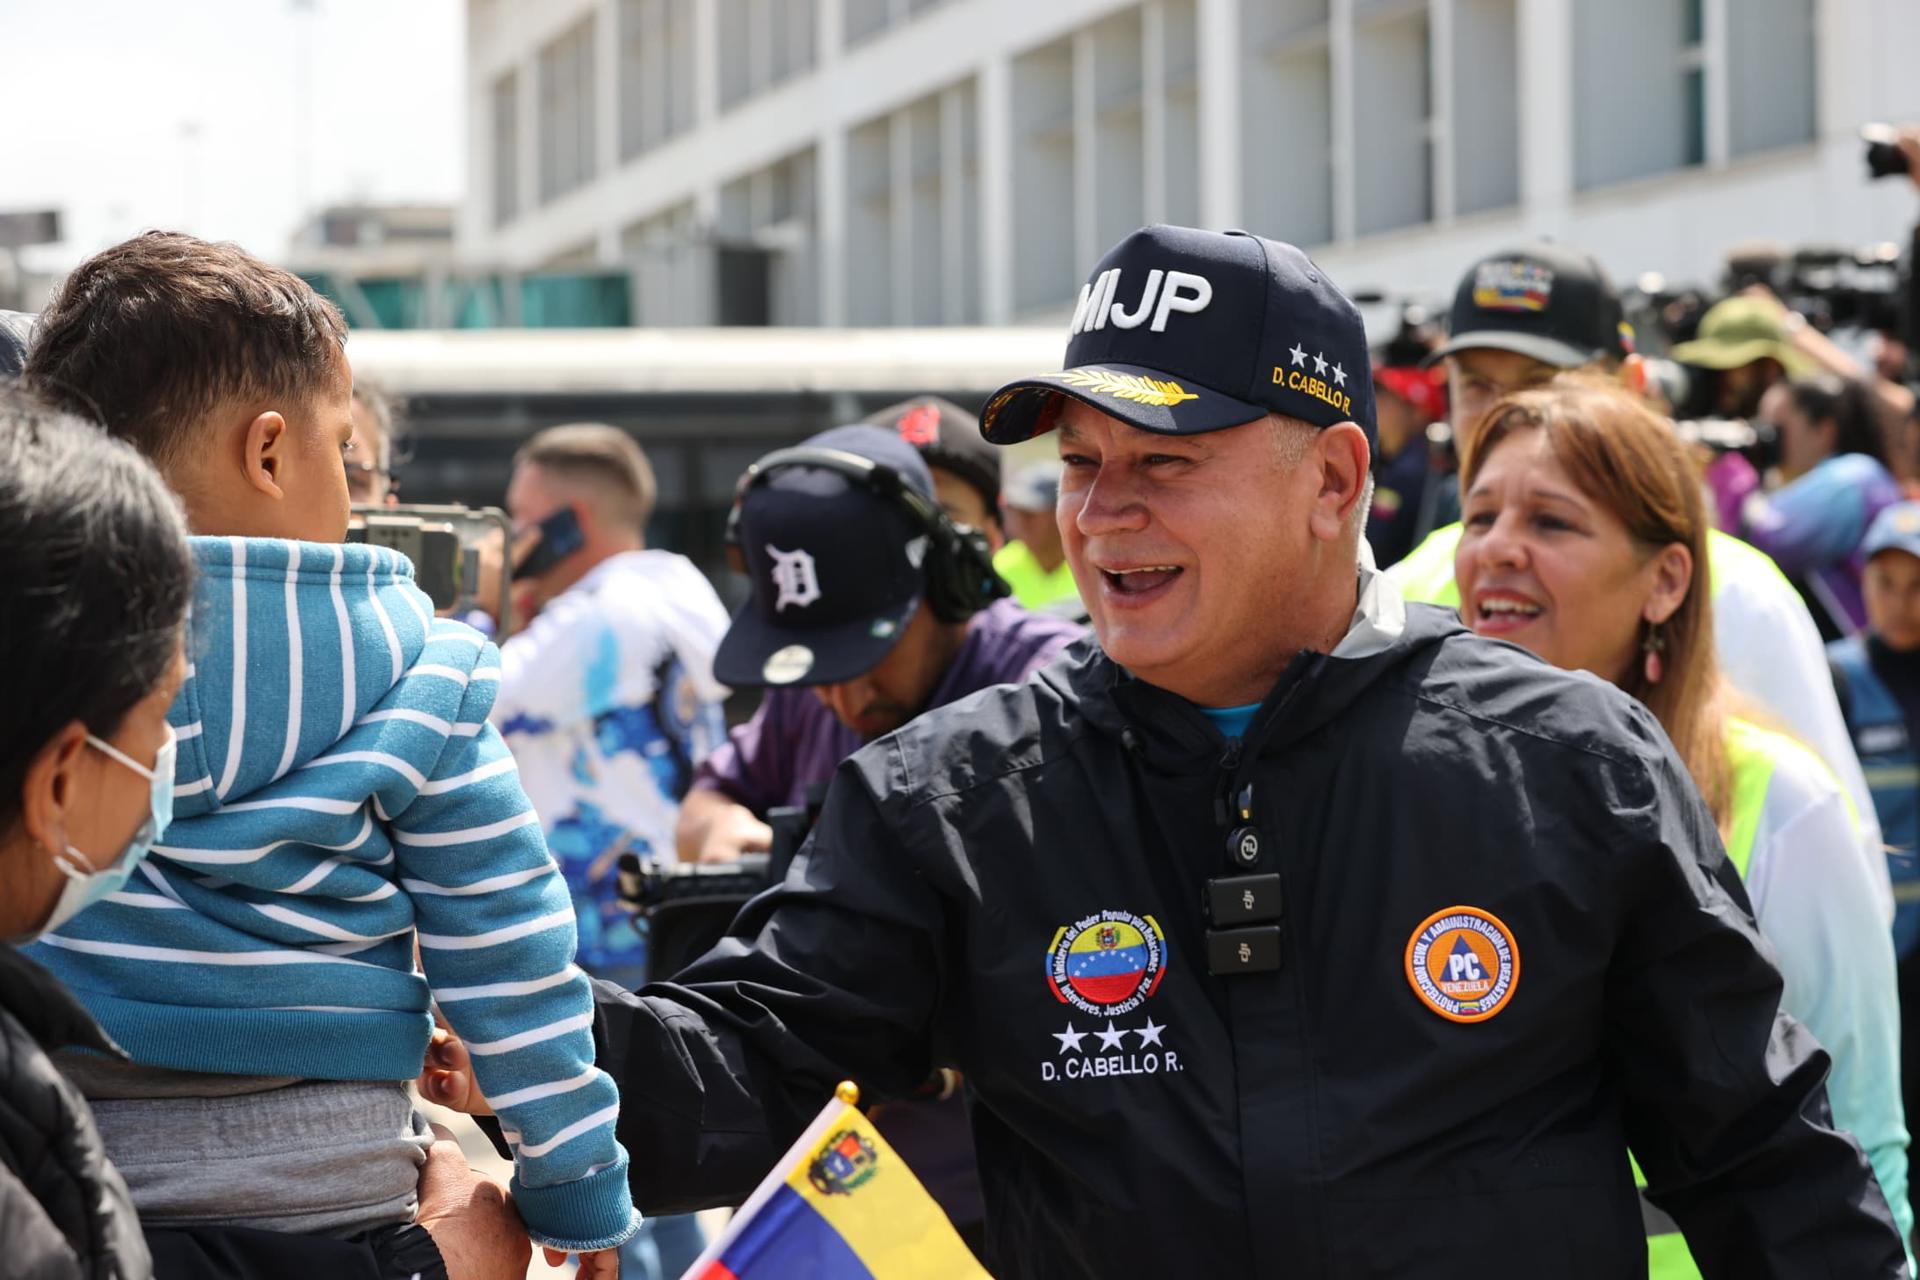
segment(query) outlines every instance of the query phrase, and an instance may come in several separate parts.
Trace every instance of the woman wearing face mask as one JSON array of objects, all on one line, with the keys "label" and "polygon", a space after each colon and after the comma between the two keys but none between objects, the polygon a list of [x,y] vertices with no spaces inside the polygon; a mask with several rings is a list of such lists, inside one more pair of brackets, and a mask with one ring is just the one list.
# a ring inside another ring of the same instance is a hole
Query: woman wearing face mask
[{"label": "woman wearing face mask", "polygon": [[[1731,697],[1716,667],[1704,542],[1708,523],[1703,496],[1669,423],[1620,392],[1592,385],[1560,383],[1509,397],[1491,408],[1461,469],[1464,534],[1454,561],[1464,622],[1481,635],[1508,640],[1565,669],[1589,671],[1639,700],[1658,718],[1709,804],[1762,931],[1774,946],[1784,976],[1782,1008],[1807,1025],[1834,1060],[1828,1087],[1836,1127],[1851,1131],[1868,1155],[1904,1238],[1913,1230],[1906,1192],[1906,1135],[1899,1083],[1897,994],[1891,939],[1865,866],[1852,847],[1853,825],[1842,789],[1808,750],[1730,714]],[[1698,1275],[1671,1220],[1652,1209],[1649,1215],[1650,1273],[1655,1280]]]},{"label": "woman wearing face mask", "polygon": [[146,1280],[156,1272],[202,1278],[370,1280],[388,1276],[493,1280],[524,1275],[528,1251],[524,1231],[505,1198],[471,1172],[452,1141],[435,1144],[421,1181],[419,1227],[344,1241],[234,1229],[142,1233],[124,1182],[106,1159],[85,1100],[53,1064],[57,1050],[119,1053],[70,993],[17,949],[125,885],[167,824],[172,808],[175,739],[166,714],[188,668],[181,641],[193,580],[183,518],[160,479],[131,448],[0,383],[0,706],[6,707],[4,748],[0,748],[0,1279]]}]

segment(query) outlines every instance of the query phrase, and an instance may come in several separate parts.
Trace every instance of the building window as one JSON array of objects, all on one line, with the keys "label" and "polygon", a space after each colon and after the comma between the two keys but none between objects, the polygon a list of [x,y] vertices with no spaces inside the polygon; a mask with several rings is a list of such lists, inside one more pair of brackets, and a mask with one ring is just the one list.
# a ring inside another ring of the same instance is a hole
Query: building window
[{"label": "building window", "polygon": [[594,22],[591,15],[540,51],[538,62],[540,141],[539,168],[541,202],[546,203],[590,181],[596,173]]},{"label": "building window", "polygon": [[1365,141],[1353,148],[1354,196],[1354,230],[1360,236],[1427,223],[1433,216],[1432,180],[1430,43],[1427,14],[1416,12],[1408,16],[1356,24],[1354,35],[1354,137]]},{"label": "building window", "polygon": [[1332,96],[1329,13],[1326,2],[1245,0],[1242,9],[1242,151],[1243,197],[1250,231],[1304,245],[1323,243],[1333,239]]},{"label": "building window", "polygon": [[512,72],[496,80],[491,91],[492,151],[492,207],[494,226],[505,226],[519,214],[519,155],[518,80]]},{"label": "building window", "polygon": [[1078,261],[1076,227],[1076,186],[1075,69],[1071,38],[1027,53],[1013,61],[1011,82],[1014,212],[1013,306],[1017,314],[1072,304],[1089,264]]},{"label": "building window", "polygon": [[621,159],[631,159],[690,129],[693,123],[693,0],[620,0],[620,39]]},{"label": "building window", "polygon": [[879,35],[893,27],[949,2],[949,0],[827,0],[829,3],[842,3],[842,33],[845,45],[849,48]]},{"label": "building window", "polygon": [[811,69],[814,64],[814,38],[816,27],[816,0],[718,0],[717,27],[719,66],[718,99],[723,110],[765,92]]},{"label": "building window", "polygon": [[1518,61],[1516,0],[1454,0],[1451,68],[1452,116],[1449,124],[1453,173],[1453,213],[1462,215],[1512,206],[1519,202]]},{"label": "building window", "polygon": [[1704,0],[1576,0],[1574,37],[1575,185],[1585,189],[1694,166],[1718,164],[1737,156],[1813,139],[1816,95],[1813,0],[1744,0],[1724,5],[1725,21],[1711,24]]},{"label": "building window", "polygon": [[[1738,156],[1814,141],[1816,134],[1816,32],[1814,0],[1742,0],[1726,31],[1728,80],[1726,85],[1729,155]],[[1737,6],[1728,4],[1730,20]]]}]

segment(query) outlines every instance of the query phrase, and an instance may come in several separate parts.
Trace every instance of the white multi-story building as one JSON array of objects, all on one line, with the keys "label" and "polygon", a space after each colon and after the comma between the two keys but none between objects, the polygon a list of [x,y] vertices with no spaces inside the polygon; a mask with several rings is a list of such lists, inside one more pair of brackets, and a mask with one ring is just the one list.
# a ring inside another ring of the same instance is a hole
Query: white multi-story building
[{"label": "white multi-story building", "polygon": [[1622,280],[1651,269],[1677,280],[1712,280],[1725,247],[1743,239],[1854,244],[1899,238],[1920,210],[1905,182],[1866,183],[1857,126],[1872,120],[1920,119],[1920,3],[1895,0],[469,0],[469,190],[458,227],[464,257],[510,268],[631,264],[641,324],[1001,324],[1061,315],[1096,257],[1128,229],[1155,220],[1247,229],[1307,246],[1341,284],[1445,297],[1470,258],[1540,235],[1591,249]]}]

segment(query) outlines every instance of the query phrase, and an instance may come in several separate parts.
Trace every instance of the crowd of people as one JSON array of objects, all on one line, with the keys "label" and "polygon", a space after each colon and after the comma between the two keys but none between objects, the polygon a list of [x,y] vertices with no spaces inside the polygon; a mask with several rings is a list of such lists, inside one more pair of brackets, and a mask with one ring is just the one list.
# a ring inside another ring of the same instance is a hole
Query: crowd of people
[{"label": "crowd of people", "polygon": [[[0,785],[0,1209],[7,1276],[520,1276],[534,1244],[592,1276],[678,1276],[705,1246],[693,1210],[741,1202],[843,1078],[860,1082],[879,1128],[995,1275],[1062,1277],[1141,1267],[1251,1275],[1908,1276],[1908,1109],[1920,1103],[1920,470],[1914,396],[1893,367],[1859,363],[1763,289],[1722,300],[1670,351],[1747,437],[1690,431],[1599,263],[1571,246],[1524,244],[1468,264],[1446,323],[1370,347],[1356,307],[1299,249],[1249,234],[1149,226],[1116,244],[1082,288],[1063,367],[1003,387],[980,413],[923,395],[767,454],[741,477],[726,536],[750,597],[732,618],[690,560],[647,542],[657,485],[643,448],[615,426],[561,423],[529,438],[513,462],[500,593],[463,618],[439,616],[398,552],[347,540],[353,510],[393,500],[394,407],[352,375],[340,313],[298,279],[231,246],[151,232],[90,258],[39,316],[1,322],[0,545],[11,601],[2,668],[14,710]],[[682,958],[637,919],[619,869],[746,866],[772,869],[720,939]],[[515,1167],[502,1188],[424,1121],[411,1094],[476,1114]],[[1058,456],[1005,470],[997,447],[1041,437]],[[759,690],[752,716],[729,727],[726,699]]]}]

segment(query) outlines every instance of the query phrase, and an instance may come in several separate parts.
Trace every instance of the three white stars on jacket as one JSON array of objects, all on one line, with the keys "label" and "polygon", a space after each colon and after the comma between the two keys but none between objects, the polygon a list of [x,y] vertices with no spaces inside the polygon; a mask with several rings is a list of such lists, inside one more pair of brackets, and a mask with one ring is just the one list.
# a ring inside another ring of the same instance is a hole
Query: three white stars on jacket
[{"label": "three white stars on jacket", "polygon": [[1166,1026],[1155,1023],[1150,1016],[1143,1028],[1116,1028],[1111,1018],[1105,1030],[1090,1033],[1079,1030],[1069,1024],[1066,1031],[1059,1033],[1048,1033],[1061,1043],[1058,1052],[1063,1054],[1069,1050],[1084,1052],[1080,1042],[1089,1034],[1095,1035],[1101,1043],[1102,1050],[1121,1050],[1124,1046],[1123,1037],[1130,1032],[1139,1037],[1140,1047],[1162,1044],[1160,1037]]}]

